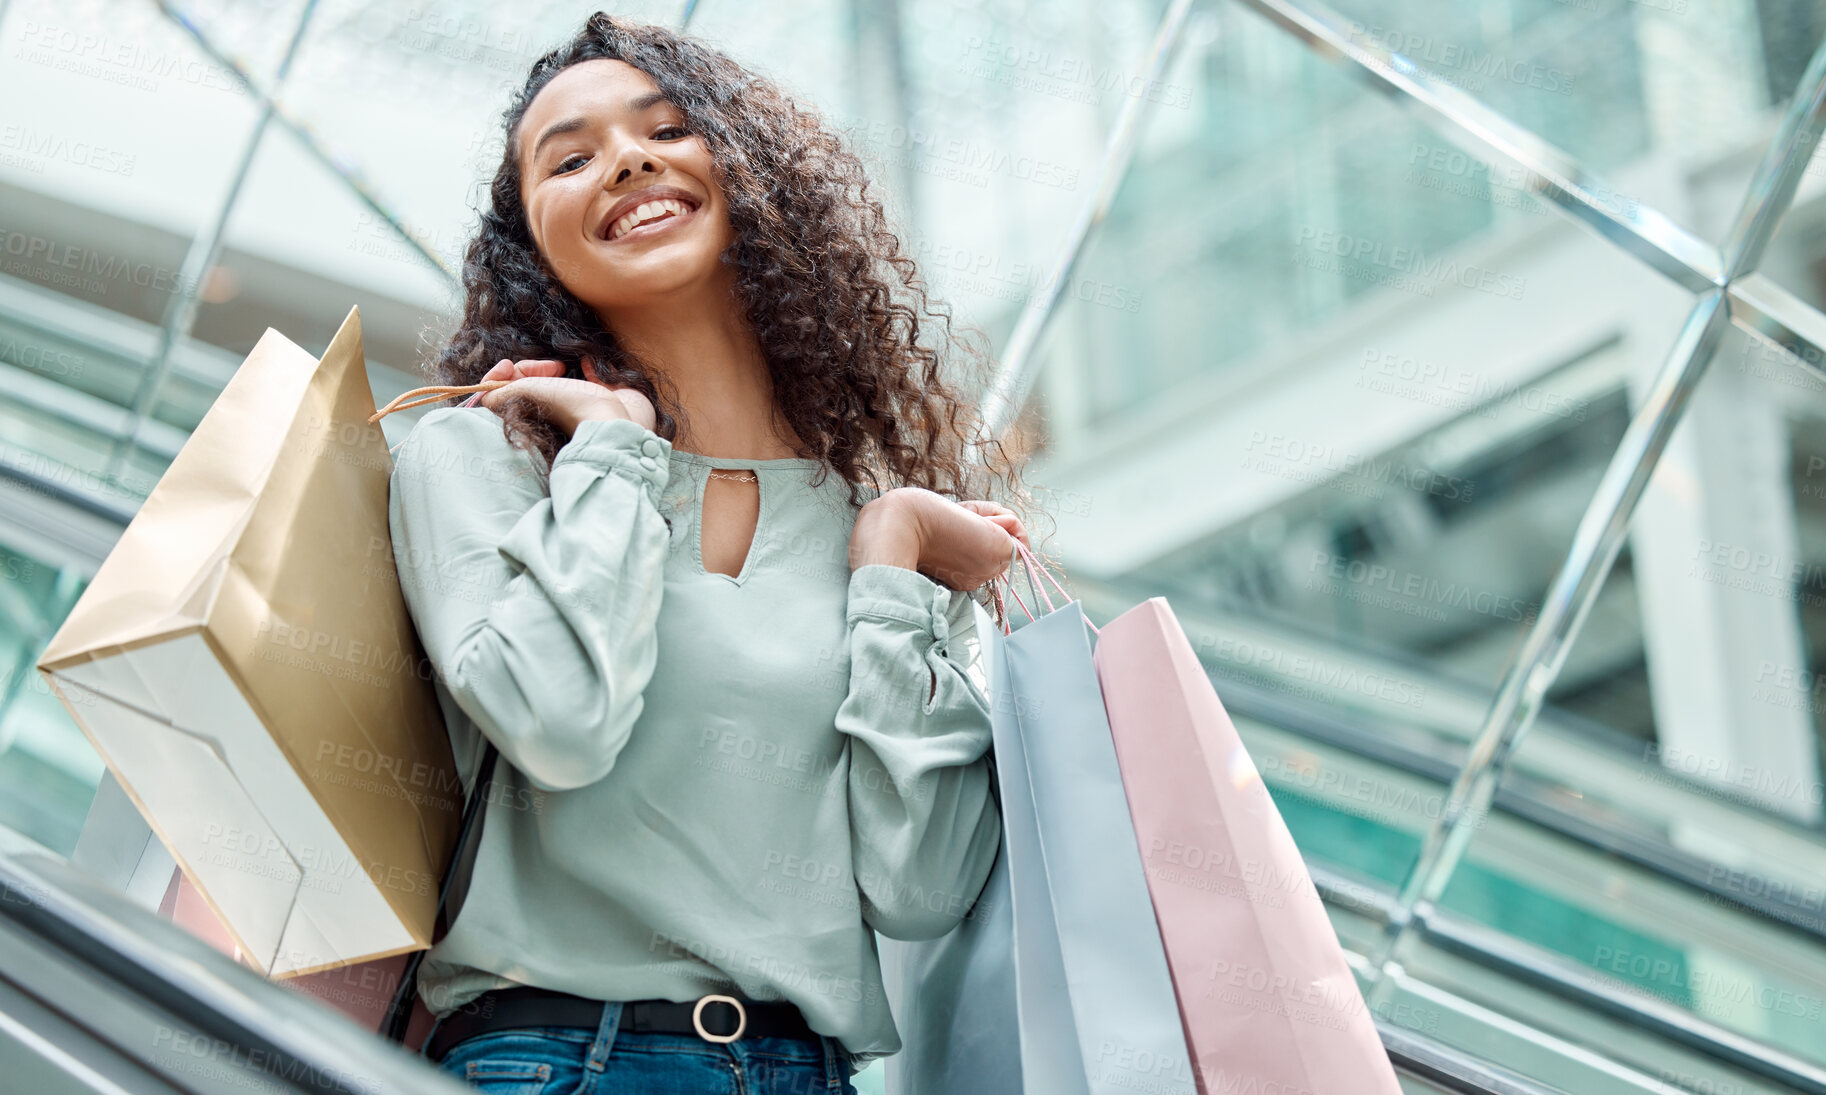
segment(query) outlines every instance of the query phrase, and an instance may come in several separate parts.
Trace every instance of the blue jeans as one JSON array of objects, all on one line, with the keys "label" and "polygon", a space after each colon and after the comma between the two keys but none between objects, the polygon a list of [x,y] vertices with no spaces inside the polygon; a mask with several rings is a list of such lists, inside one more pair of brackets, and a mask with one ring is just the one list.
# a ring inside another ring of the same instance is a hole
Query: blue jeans
[{"label": "blue jeans", "polygon": [[610,1001],[597,1028],[545,1026],[503,1029],[468,1038],[453,1045],[435,1067],[490,1095],[858,1095],[850,1081],[851,1057],[836,1038],[822,1035],[816,1040],[749,1036],[730,1043],[713,1043],[690,1034],[619,1031],[622,1004]]}]

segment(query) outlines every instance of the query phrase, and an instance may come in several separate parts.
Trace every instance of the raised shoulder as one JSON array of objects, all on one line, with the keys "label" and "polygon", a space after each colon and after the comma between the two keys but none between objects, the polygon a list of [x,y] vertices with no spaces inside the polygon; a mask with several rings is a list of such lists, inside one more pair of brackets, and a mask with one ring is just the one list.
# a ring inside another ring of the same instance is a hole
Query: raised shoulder
[{"label": "raised shoulder", "polygon": [[504,434],[501,419],[487,408],[442,407],[428,413],[416,423],[396,455],[393,479],[396,489],[417,484],[434,488],[453,478],[464,477],[496,484],[509,484],[530,492],[542,491],[543,462],[537,455],[511,443]]}]

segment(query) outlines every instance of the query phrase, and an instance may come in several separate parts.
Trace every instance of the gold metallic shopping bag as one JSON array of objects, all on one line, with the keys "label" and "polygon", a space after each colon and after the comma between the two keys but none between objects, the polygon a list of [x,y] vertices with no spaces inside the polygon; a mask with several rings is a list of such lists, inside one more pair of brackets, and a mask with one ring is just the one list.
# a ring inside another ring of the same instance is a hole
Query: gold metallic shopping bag
[{"label": "gold metallic shopping bag", "polygon": [[388,530],[389,452],[373,414],[357,310],[352,310],[320,361],[272,329],[265,333],[169,467],[40,659],[39,667],[128,794],[253,965],[270,976],[289,976],[429,947],[439,884],[454,844],[463,797],[427,662],[399,590]]}]

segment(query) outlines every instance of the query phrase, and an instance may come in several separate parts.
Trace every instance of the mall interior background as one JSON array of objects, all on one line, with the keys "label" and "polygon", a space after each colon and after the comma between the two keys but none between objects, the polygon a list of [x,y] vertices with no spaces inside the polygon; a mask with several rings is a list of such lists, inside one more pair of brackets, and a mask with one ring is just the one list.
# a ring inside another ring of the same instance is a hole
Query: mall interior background
[{"label": "mall interior background", "polygon": [[[823,110],[861,152],[935,294],[988,335],[1024,394],[1050,551],[1096,621],[1163,594],[1193,639],[1304,853],[1382,1021],[1566,1091],[1826,1091],[1826,815],[1820,765],[1826,693],[1826,165],[1819,144],[1826,9],[1805,0],[1333,0],[1050,0],[623,3],[608,10],[701,33]],[[0,0],[0,825],[69,855],[105,768],[32,667],[43,645],[234,367],[269,326],[316,352],[358,304],[378,400],[417,385],[416,363],[446,321],[479,187],[499,153],[498,112],[532,59],[573,31],[593,5],[255,0]]]}]

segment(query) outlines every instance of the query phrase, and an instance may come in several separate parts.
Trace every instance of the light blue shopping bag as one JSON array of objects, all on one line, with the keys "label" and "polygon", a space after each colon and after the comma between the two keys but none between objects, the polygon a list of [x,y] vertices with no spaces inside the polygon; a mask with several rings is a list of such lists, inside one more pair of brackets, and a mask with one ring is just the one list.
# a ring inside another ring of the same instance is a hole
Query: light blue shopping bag
[{"label": "light blue shopping bag", "polygon": [[976,908],[957,929],[936,941],[881,941],[884,969],[904,1049],[885,1063],[888,1095],[1128,1095],[1139,1089],[1162,1095],[1195,1095],[1189,1053],[1092,659],[1092,627],[1075,600],[1054,608],[1029,563],[1028,575],[1049,611],[1006,634],[978,607],[977,625],[992,711],[994,759],[1004,828],[1001,852]]}]

